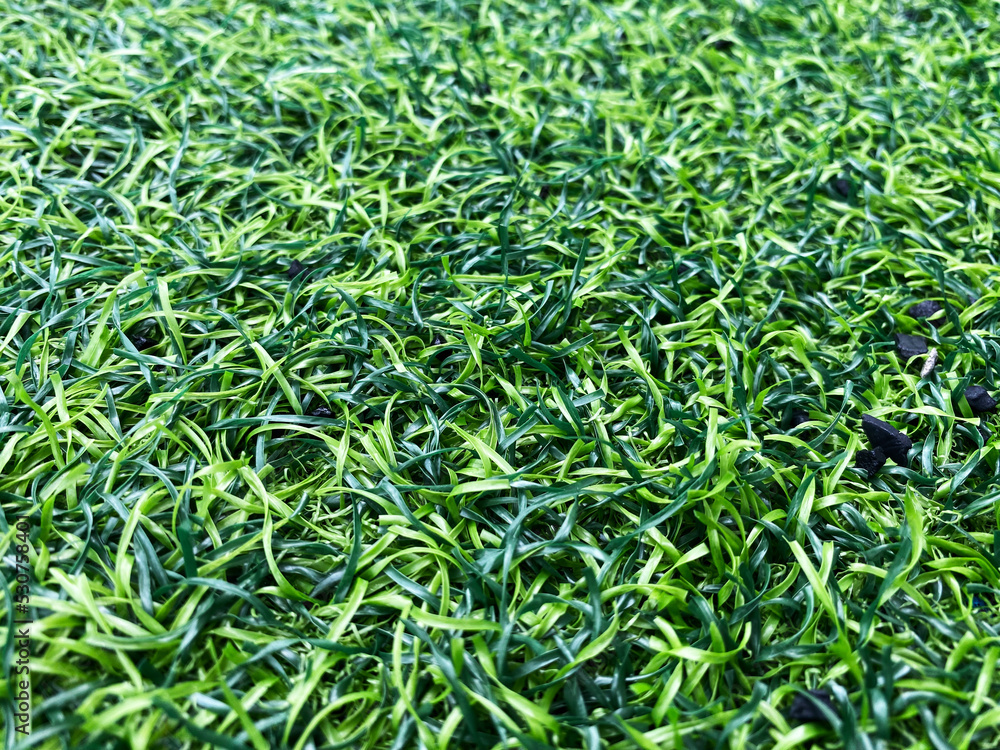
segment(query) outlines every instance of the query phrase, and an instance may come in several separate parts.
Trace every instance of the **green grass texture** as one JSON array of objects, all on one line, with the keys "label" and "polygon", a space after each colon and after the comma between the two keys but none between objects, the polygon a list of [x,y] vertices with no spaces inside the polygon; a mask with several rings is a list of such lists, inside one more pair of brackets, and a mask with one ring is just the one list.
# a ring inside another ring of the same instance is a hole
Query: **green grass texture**
[{"label": "green grass texture", "polygon": [[[1000,374],[1000,15],[986,0],[679,0],[673,1],[505,0],[0,0],[0,555],[3,559],[1,729],[5,747],[42,750],[508,750],[710,750],[818,748],[976,750],[1000,745],[1000,441],[996,414],[971,410],[965,388],[979,385],[996,396]],[[32,734],[15,732],[15,553],[20,519],[30,522]],[[913,440],[907,460],[867,471],[854,465],[872,445],[860,427],[863,414],[883,420]],[[922,336],[933,353],[903,359],[895,335]],[[910,308],[928,300],[941,308],[928,319]]]}]

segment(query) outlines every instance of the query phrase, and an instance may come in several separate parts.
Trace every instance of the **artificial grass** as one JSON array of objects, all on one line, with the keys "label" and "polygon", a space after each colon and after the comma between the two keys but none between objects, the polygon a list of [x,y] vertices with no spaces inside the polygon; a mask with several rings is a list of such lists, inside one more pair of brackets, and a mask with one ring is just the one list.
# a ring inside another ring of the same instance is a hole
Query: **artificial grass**
[{"label": "artificial grass", "polygon": [[[37,2],[0,1],[0,484],[6,581],[17,518],[31,519],[33,733],[21,748],[387,748],[983,748],[998,744],[998,444],[995,415],[970,409],[969,386],[995,396],[1000,359],[997,224],[1000,190],[996,7],[986,3],[832,3],[821,0],[651,3],[529,2]],[[914,441],[905,463],[857,469],[862,414],[886,421]],[[895,334],[923,336],[939,360],[927,377],[896,352]],[[3,667],[9,692],[14,631],[7,627]],[[4,700],[5,744],[14,743],[11,700]]]}]

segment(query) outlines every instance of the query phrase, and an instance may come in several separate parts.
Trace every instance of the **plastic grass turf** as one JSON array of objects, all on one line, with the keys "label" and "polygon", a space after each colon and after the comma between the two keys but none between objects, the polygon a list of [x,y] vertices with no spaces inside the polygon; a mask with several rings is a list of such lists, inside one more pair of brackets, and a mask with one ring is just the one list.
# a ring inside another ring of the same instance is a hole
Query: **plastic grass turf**
[{"label": "plastic grass turf", "polygon": [[[415,2],[18,2],[0,0],[0,495],[3,507],[5,677],[12,677],[15,519],[31,519],[33,732],[22,748],[383,748],[984,748],[998,742],[999,444],[995,415],[973,415],[963,393],[978,384],[995,396],[1000,365],[998,22],[995,4],[787,1],[727,3]],[[855,469],[863,413],[888,422],[914,441],[907,465]],[[902,362],[894,335],[921,335],[939,357],[923,379],[924,355]],[[3,701],[5,742],[15,739],[11,701]],[[943,308],[929,319],[909,308],[929,299]]]}]

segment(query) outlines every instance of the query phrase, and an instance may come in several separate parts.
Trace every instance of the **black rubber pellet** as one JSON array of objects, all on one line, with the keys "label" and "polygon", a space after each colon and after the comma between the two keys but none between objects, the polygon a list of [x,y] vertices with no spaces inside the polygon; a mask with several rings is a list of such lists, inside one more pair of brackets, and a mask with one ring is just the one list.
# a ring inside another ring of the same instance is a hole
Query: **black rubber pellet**
[{"label": "black rubber pellet", "polygon": [[907,312],[909,316],[918,319],[927,318],[941,311],[942,307],[938,302],[931,300],[926,300],[912,305]]},{"label": "black rubber pellet", "polygon": [[862,427],[869,441],[873,447],[880,448],[887,457],[892,459],[898,465],[907,466],[907,455],[912,445],[911,439],[906,435],[885,422],[865,414],[862,418]]},{"label": "black rubber pellet", "polygon": [[140,351],[154,346],[158,343],[154,339],[139,335],[134,336],[130,336],[130,340],[135,347]]},{"label": "black rubber pellet", "polygon": [[897,351],[904,360],[909,360],[910,358],[926,354],[928,350],[925,339],[921,336],[904,334],[895,334],[895,340]]},{"label": "black rubber pellet", "polygon": [[887,457],[881,448],[876,447],[872,450],[862,450],[857,452],[856,457],[856,468],[860,468],[866,472],[869,480],[873,479],[881,468],[884,466]]},{"label": "black rubber pellet", "polygon": [[301,273],[306,270],[305,266],[297,260],[293,260],[290,265],[287,274],[289,279],[293,279]]},{"label": "black rubber pellet", "polygon": [[807,412],[800,410],[794,411],[789,419],[789,424],[790,428],[795,428],[809,420],[809,416]]},{"label": "black rubber pellet", "polygon": [[971,386],[965,390],[965,396],[968,403],[973,412],[977,414],[995,412],[997,405],[997,401],[989,395],[988,391],[984,387],[976,385],[977,386]]},{"label": "black rubber pellet", "polygon": [[[800,693],[795,696],[788,712],[788,718],[802,723],[811,722],[829,722],[828,718],[816,703],[804,694]],[[836,709],[828,692],[824,690],[810,690],[809,695],[828,707],[836,714]]]},{"label": "black rubber pellet", "polygon": [[324,418],[333,418],[333,413],[327,406],[323,405],[318,407],[310,412],[310,416]]},{"label": "black rubber pellet", "polygon": [[845,197],[849,196],[850,192],[850,183],[847,179],[839,178],[832,181],[832,186],[834,190],[842,196]]}]

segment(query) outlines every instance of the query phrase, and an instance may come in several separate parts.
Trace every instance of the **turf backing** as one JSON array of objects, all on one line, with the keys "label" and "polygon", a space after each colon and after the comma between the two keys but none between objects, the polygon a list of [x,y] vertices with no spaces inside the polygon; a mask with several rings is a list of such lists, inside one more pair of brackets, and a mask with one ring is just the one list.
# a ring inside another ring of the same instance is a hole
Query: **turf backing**
[{"label": "turf backing", "polygon": [[[986,748],[1000,743],[997,695],[1000,461],[996,416],[972,413],[963,391],[978,384],[995,396],[1000,365],[998,278],[1000,27],[995,4],[755,0],[669,3],[235,0],[0,2],[0,548],[4,551],[4,738],[12,746],[16,520],[30,519],[33,733],[19,747],[83,749],[724,748]],[[907,463],[858,470],[864,413],[887,422],[914,441]],[[922,335],[938,360],[900,357],[895,334]],[[927,299],[942,307],[929,319],[909,310]]]}]

